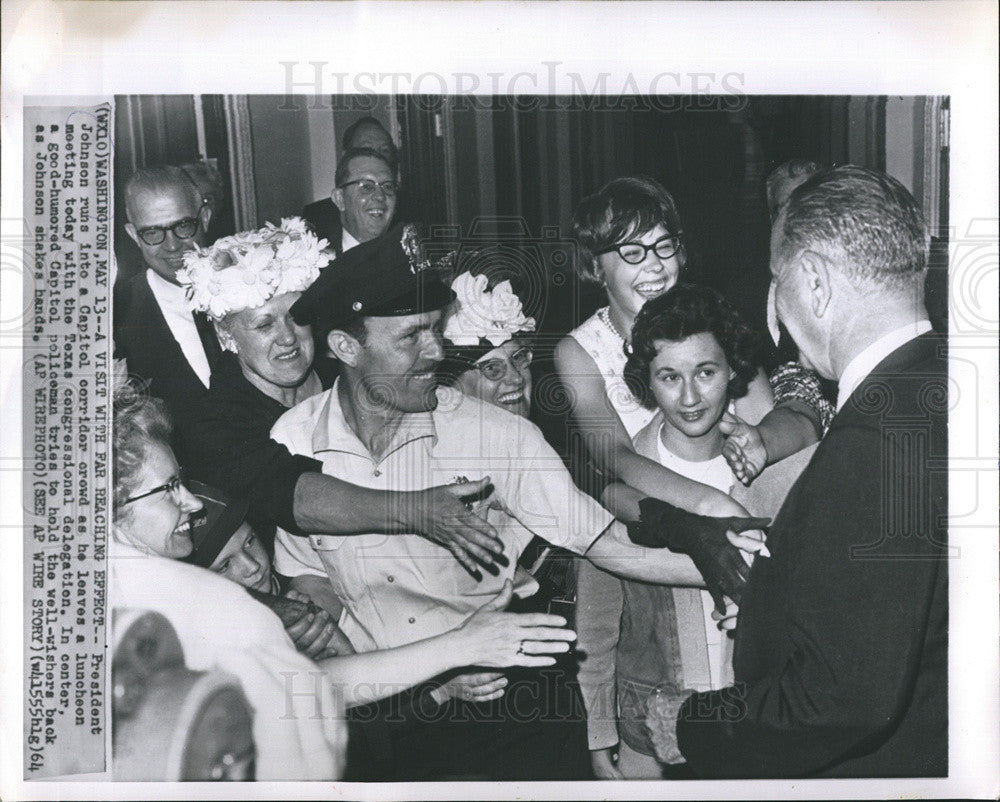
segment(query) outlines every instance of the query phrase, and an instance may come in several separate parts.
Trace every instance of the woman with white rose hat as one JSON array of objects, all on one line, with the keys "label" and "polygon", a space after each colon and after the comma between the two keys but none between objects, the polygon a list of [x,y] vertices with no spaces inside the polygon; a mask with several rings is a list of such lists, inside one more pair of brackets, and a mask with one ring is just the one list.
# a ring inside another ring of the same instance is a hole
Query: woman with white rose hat
[{"label": "woman with white rose hat", "polygon": [[[521,300],[508,279],[493,284],[487,273],[475,275],[468,271],[459,274],[451,283],[455,298],[443,329],[444,359],[438,369],[439,382],[527,419],[531,406],[532,376],[530,370],[532,358],[532,338],[537,326],[534,318],[525,315]],[[572,575],[573,556],[535,537],[525,549],[518,561],[518,573],[526,598],[515,599],[510,609],[525,612],[558,612],[569,615],[575,593]],[[561,699],[565,777],[590,778],[585,746],[585,712],[575,679],[576,656],[558,663],[544,678],[547,698]],[[475,690],[477,677],[492,681],[503,675],[459,675],[455,680]],[[517,674],[508,672],[515,687],[519,681]]]},{"label": "woman with white rose hat", "polygon": [[441,383],[452,384],[460,391],[524,417],[528,416],[531,401],[532,379],[530,371],[532,356],[530,333],[535,332],[535,319],[524,315],[521,299],[513,291],[509,280],[504,280],[490,289],[488,276],[484,274],[474,276],[468,271],[454,279],[451,286],[457,297],[446,321],[443,334],[445,357],[439,368]]}]

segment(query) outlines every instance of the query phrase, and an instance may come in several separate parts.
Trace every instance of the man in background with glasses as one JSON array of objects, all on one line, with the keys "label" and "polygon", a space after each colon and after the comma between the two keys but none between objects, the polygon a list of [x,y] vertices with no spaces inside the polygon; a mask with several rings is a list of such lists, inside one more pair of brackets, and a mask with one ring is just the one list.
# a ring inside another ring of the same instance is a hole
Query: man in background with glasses
[{"label": "man in background with glasses", "polygon": [[341,241],[331,243],[338,255],[359,244],[376,238],[389,228],[396,210],[398,186],[396,164],[388,159],[380,152],[370,148],[355,148],[344,153],[339,160],[335,176],[336,185],[330,197],[339,211],[342,224]]},{"label": "man in background with glasses", "polygon": [[183,265],[184,254],[198,246],[204,246],[211,210],[188,174],[180,167],[168,165],[140,169],[127,179],[124,192],[127,220],[125,230],[138,245],[147,269],[143,273],[115,285],[114,316],[115,357],[125,359],[129,373],[149,382],[149,394],[164,399],[175,421],[187,419],[193,404],[207,392],[212,369],[222,351],[208,318],[188,310],[183,289],[176,283],[176,273]]},{"label": "man in background with glasses", "polygon": [[[337,163],[339,167],[352,150],[369,149],[376,151],[390,166],[395,180],[400,183],[400,170],[399,149],[384,125],[373,116],[365,116],[348,126],[343,135],[340,154]],[[304,207],[301,214],[318,237],[326,239],[339,256],[355,243],[348,241],[348,248],[344,247],[342,214],[331,194]],[[414,222],[406,208],[406,200],[401,191],[397,191],[395,199],[396,215],[401,222]],[[341,181],[335,177],[335,185],[340,187]]]}]

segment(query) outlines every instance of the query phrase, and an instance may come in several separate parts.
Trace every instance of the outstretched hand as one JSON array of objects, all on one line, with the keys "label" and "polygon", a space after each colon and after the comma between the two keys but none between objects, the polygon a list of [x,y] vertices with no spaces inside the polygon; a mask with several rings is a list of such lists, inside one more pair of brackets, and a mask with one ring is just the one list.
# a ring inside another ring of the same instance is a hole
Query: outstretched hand
[{"label": "outstretched hand", "polygon": [[768,459],[767,451],[758,428],[747,423],[737,416],[726,411],[719,423],[720,430],[726,437],[723,447],[723,453],[732,471],[743,485],[749,486],[765,467]]},{"label": "outstretched hand", "polygon": [[743,586],[749,575],[749,564],[737,544],[745,541],[749,551],[759,551],[763,541],[743,533],[761,529],[770,524],[770,519],[734,517],[718,518],[698,515],[679,508],[655,498],[646,498],[639,502],[641,515],[639,523],[628,524],[628,533],[631,540],[639,545],[656,548],[669,548],[672,552],[689,555],[702,576],[719,612],[726,612],[726,595],[738,604],[741,598]]},{"label": "outstretched hand", "polygon": [[576,638],[575,631],[566,628],[566,620],[561,616],[544,613],[511,613],[502,611],[510,604],[513,594],[512,583],[508,579],[499,593],[479,609],[459,628],[453,631],[456,636],[456,645],[463,653],[462,664],[493,668],[516,666],[549,666],[557,661],[552,655],[569,651],[571,642]]},{"label": "outstretched hand", "polygon": [[503,672],[474,672],[458,674],[431,692],[432,697],[440,704],[444,704],[448,699],[453,698],[469,702],[480,703],[503,697],[508,681]]},{"label": "outstretched hand", "polygon": [[436,486],[417,493],[415,508],[408,517],[412,530],[449,550],[460,564],[476,579],[482,579],[481,567],[495,575],[498,571],[496,563],[506,566],[509,562],[503,552],[503,544],[493,526],[476,512],[473,505],[482,500],[489,502],[494,490],[488,476],[476,481],[463,481],[452,484]]},{"label": "outstretched hand", "polygon": [[315,605],[306,594],[291,590],[284,596],[277,596],[248,589],[250,595],[267,606],[278,616],[297,650],[314,660],[355,653],[352,645],[340,629],[335,619],[325,610]]}]

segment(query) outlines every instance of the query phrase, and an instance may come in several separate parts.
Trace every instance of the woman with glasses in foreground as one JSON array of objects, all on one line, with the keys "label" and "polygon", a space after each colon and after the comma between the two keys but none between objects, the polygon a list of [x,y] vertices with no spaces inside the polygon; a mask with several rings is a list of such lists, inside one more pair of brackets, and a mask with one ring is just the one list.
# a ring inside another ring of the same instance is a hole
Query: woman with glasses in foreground
[{"label": "woman with glasses in foreground", "polygon": [[[510,583],[462,625],[443,634],[402,647],[361,654],[346,654],[313,662],[297,652],[277,615],[248,595],[242,586],[206,569],[178,561],[192,553],[191,522],[203,505],[185,486],[170,444],[171,426],[163,404],[125,385],[115,395],[113,522],[110,555],[112,607],[155,611],[165,616],[176,631],[189,670],[220,669],[236,676],[252,709],[257,779],[336,779],[343,775],[345,757],[346,726],[342,717],[342,708],[366,704],[461,666],[496,668],[515,666],[538,667],[552,665],[556,654],[566,652],[575,636],[559,615],[503,613],[513,594]],[[302,682],[289,689],[288,678],[301,677]],[[315,681],[317,667],[323,672],[324,683]]]},{"label": "woman with glasses in foreground", "polygon": [[[206,763],[217,764],[220,779],[338,779],[343,772],[346,731],[330,686],[314,687],[300,697],[287,695],[282,671],[305,677],[316,665],[297,652],[277,616],[251,598],[240,586],[212,573],[178,561],[192,553],[191,524],[203,505],[184,484],[180,468],[170,447],[171,425],[162,401],[143,395],[126,383],[115,392],[113,518],[109,548],[110,606],[124,622],[129,611],[152,611],[166,617],[180,644],[188,671],[223,671],[235,678],[252,712],[253,755],[236,767],[206,758]],[[114,740],[115,771],[126,771],[130,779],[181,779],[156,775],[163,756],[156,753],[165,741],[163,732],[136,733],[116,707]],[[138,682],[122,668],[111,675],[115,689],[136,686],[151,695],[146,705],[164,704],[155,673]],[[168,716],[153,715],[158,727],[169,728]],[[314,716],[318,708],[329,712],[322,718]],[[214,776],[184,776],[188,779],[210,779]]]},{"label": "woman with glasses in foreground", "polygon": [[500,282],[490,289],[488,275],[473,276],[470,272],[463,272],[451,284],[456,300],[446,321],[443,336],[445,357],[438,370],[440,380],[464,393],[526,418],[530,410],[532,385],[530,366],[533,355],[530,335],[535,329],[535,319],[524,316],[521,302],[508,281]]}]

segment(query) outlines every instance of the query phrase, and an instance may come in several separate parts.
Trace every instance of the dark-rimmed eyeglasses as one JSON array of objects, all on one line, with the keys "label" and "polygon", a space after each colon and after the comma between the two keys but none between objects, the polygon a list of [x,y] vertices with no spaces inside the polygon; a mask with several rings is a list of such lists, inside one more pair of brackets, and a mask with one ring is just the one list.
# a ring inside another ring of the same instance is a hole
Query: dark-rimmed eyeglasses
[{"label": "dark-rimmed eyeglasses", "polygon": [[599,251],[594,255],[601,255],[606,253],[615,252],[627,263],[635,265],[642,263],[650,251],[654,252],[659,259],[666,259],[675,255],[680,248],[682,232],[667,235],[658,239],[650,245],[646,245],[640,242],[626,242]]},{"label": "dark-rimmed eyeglasses", "polygon": [[501,380],[507,375],[508,365],[513,366],[515,370],[522,370],[529,366],[533,358],[533,352],[530,348],[525,346],[513,352],[508,359],[496,358],[477,362],[469,361],[469,366],[476,369],[488,380],[496,382]]},{"label": "dark-rimmed eyeglasses", "polygon": [[138,237],[146,244],[152,246],[161,244],[165,239],[167,230],[171,232],[179,239],[190,239],[197,233],[200,222],[198,217],[186,217],[168,226],[150,226],[137,231]]},{"label": "dark-rimmed eyeglasses", "polygon": [[164,491],[168,492],[174,495],[176,501],[177,492],[184,486],[184,474],[183,470],[179,470],[169,481],[148,491],[126,499],[122,504],[122,506]]},{"label": "dark-rimmed eyeglasses", "polygon": [[346,182],[337,187],[342,189],[354,185],[358,186],[358,191],[364,195],[371,195],[375,193],[376,189],[380,189],[385,196],[395,196],[398,190],[398,183],[393,180],[378,182],[368,179],[359,179]]}]

